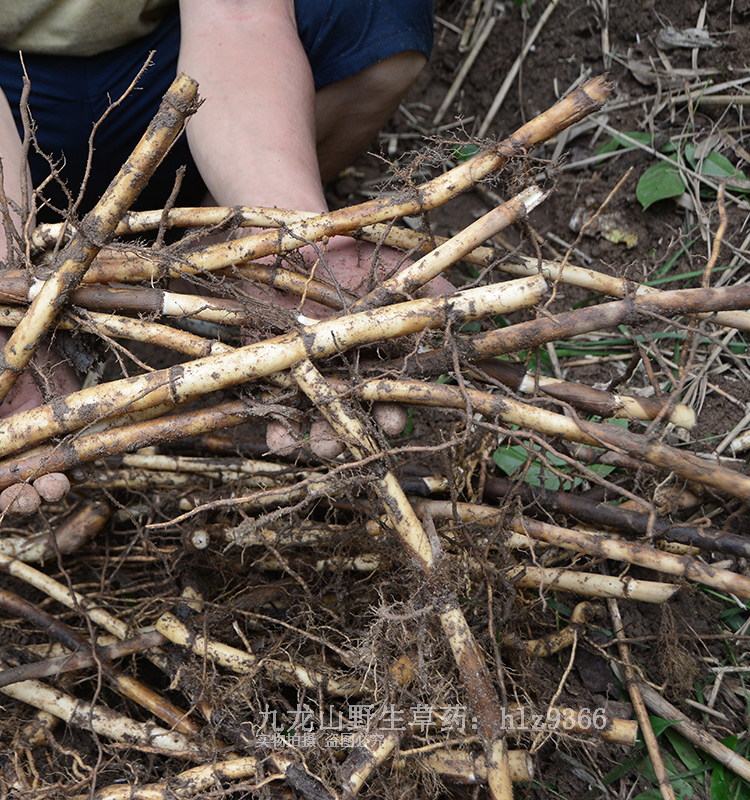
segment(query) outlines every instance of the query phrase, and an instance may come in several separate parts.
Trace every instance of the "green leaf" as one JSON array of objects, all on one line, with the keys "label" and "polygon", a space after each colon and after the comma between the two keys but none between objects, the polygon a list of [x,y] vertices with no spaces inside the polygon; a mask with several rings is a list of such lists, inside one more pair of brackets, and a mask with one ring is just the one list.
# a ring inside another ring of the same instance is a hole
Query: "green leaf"
[{"label": "green leaf", "polygon": [[737,752],[738,740],[739,742],[737,734],[733,734],[720,740],[720,742],[731,750]]},{"label": "green leaf", "polygon": [[735,178],[745,180],[746,176],[741,170],[737,170],[731,162],[724,156],[714,151],[709,152],[701,163],[695,157],[696,147],[692,145],[685,145],[685,156],[696,171],[705,176],[716,177],[720,179]]},{"label": "green leaf", "polygon": [[[635,768],[639,768],[645,760],[642,755],[638,754],[627,758],[615,767],[602,779],[605,786],[610,784],[626,775]],[[601,795],[597,792],[597,798]]]},{"label": "green leaf", "polygon": [[407,437],[412,435],[414,428],[413,410],[410,406],[407,409],[407,422],[402,432],[401,437]]},{"label": "green leaf", "polygon": [[468,144],[462,145],[454,149],[453,156],[458,162],[465,162],[472,158],[480,152],[480,149],[477,145]]},{"label": "green leaf", "polygon": [[616,151],[618,148],[631,149],[635,148],[635,145],[624,137],[626,136],[630,139],[649,145],[653,139],[649,133],[639,132],[625,132],[623,137],[612,136],[609,142],[608,142],[597,150],[597,155],[602,155],[607,153]]},{"label": "green leaf", "polygon": [[713,770],[711,774],[710,800],[730,800],[731,778],[726,773],[721,765],[717,765]]},{"label": "green leaf", "polygon": [[737,608],[724,611],[720,616],[720,620],[724,622],[732,631],[737,632],[747,621],[747,612],[744,612],[740,609]]},{"label": "green leaf", "polygon": [[677,197],[684,193],[686,187],[675,164],[670,161],[660,161],[659,163],[648,168],[641,177],[636,188],[636,195],[644,210],[656,202],[665,199]]},{"label": "green leaf", "polygon": [[[511,476],[526,466],[527,461],[531,458],[531,462],[525,470],[525,480],[529,485],[554,490],[560,489],[560,480],[538,461],[533,459],[524,447],[518,446],[499,447],[493,454],[494,463],[507,475]],[[552,465],[565,468],[568,464],[547,453],[547,458]]]},{"label": "green leaf", "polygon": [[[493,454],[493,459],[496,465],[508,476],[512,476],[525,466],[530,457],[528,450],[519,445],[499,447]],[[524,473],[526,483],[532,486],[541,487],[551,490],[557,490],[561,488],[561,480],[540,460],[535,460],[532,455],[531,461]],[[580,485],[582,478],[570,474],[571,468],[567,462],[547,452],[545,457],[549,464],[568,476],[568,479],[573,487]],[[601,476],[606,476],[615,468],[607,465],[591,465],[590,470]],[[533,450],[539,450],[539,446],[534,446]]]},{"label": "green leaf", "polygon": [[[504,472],[508,475],[512,475],[525,464],[528,458],[528,454],[522,447],[515,446],[497,448],[493,455],[493,459],[496,465]],[[531,485],[539,486],[538,480]]]},{"label": "green leaf", "polygon": [[668,729],[665,734],[669,740],[678,756],[688,770],[696,771],[704,769],[704,763],[692,745],[675,730]]},{"label": "green leaf", "polygon": [[482,325],[482,321],[470,321],[463,324],[460,328],[460,332],[476,332],[481,331]]},{"label": "green leaf", "polygon": [[649,716],[652,728],[655,735],[657,737],[665,730],[671,727],[675,724],[675,721],[671,721],[665,720],[659,717]]}]

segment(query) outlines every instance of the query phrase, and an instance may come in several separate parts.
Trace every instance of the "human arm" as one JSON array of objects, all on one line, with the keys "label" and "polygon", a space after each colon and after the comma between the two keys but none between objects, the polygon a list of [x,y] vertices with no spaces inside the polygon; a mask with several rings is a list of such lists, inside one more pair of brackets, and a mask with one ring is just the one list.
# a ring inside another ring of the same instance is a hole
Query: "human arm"
[{"label": "human arm", "polygon": [[[191,150],[213,197],[222,205],[264,205],[308,211],[326,211],[319,164],[323,165],[326,180],[332,178],[369,144],[418,75],[426,60],[423,54],[412,50],[398,53],[316,93],[307,56],[297,34],[293,2],[282,0],[240,3],[228,0],[181,0],[183,34],[179,67],[198,80],[205,103],[188,128]],[[325,263],[344,287],[362,293],[371,272],[373,248],[344,237],[333,237],[326,246]],[[401,254],[381,247],[378,275],[382,276],[400,262]],[[436,294],[453,290],[450,284],[439,278],[430,287]],[[308,304],[305,311],[312,316],[325,312]],[[294,305],[290,298],[277,297],[279,304]]]},{"label": "human arm", "polygon": [[180,0],[182,35],[179,68],[198,81],[204,104],[187,129],[191,153],[212,196],[221,205],[263,205],[309,211],[326,211],[316,153],[315,112],[315,91],[311,69],[298,36],[292,0],[255,0],[248,2],[225,0]]}]

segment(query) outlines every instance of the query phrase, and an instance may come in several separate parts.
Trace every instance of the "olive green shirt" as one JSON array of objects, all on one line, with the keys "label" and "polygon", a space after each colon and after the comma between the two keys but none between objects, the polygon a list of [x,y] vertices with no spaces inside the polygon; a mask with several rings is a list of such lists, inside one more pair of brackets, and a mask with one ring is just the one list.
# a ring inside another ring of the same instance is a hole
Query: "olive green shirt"
[{"label": "olive green shirt", "polygon": [[20,50],[35,54],[89,56],[113,49],[152,32],[170,10],[177,7],[177,0],[0,0],[0,48],[13,51]]}]

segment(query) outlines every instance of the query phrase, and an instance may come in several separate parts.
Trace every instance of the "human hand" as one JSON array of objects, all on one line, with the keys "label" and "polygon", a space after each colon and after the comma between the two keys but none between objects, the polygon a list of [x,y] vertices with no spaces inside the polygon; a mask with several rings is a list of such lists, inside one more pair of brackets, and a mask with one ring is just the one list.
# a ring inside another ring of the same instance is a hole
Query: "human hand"
[{"label": "human hand", "polygon": [[[404,269],[410,262],[398,251],[388,247],[378,250],[376,266],[372,268],[375,246],[355,241],[348,237],[336,237],[327,244],[322,258],[308,247],[305,255],[309,259],[314,257],[313,267],[316,277],[335,281],[341,288],[361,297],[394,272]],[[334,459],[347,448],[326,420],[319,418],[304,426],[298,420],[272,421],[267,425],[266,442],[270,452],[280,455],[290,455],[302,447],[321,460]],[[407,412],[400,404],[373,403],[372,417],[386,436],[396,436],[403,432],[407,422]],[[307,319],[325,319],[333,313],[329,307],[275,292],[275,298],[279,305],[288,308],[296,308]],[[452,293],[456,290],[444,277],[438,276],[424,287],[422,294],[432,296]]]},{"label": "human hand", "polygon": [[[25,410],[38,407],[45,402],[45,396],[64,395],[80,389],[80,383],[74,372],[52,347],[46,346],[38,351],[30,367],[19,377],[0,408],[0,418],[6,418]],[[70,482],[64,473],[51,473],[41,476],[31,483],[19,483],[9,486],[0,493],[0,513],[7,513],[16,516],[25,516],[35,513],[43,502],[56,502],[62,499],[70,489]],[[0,330],[0,347],[4,347],[10,335],[4,330]]]}]

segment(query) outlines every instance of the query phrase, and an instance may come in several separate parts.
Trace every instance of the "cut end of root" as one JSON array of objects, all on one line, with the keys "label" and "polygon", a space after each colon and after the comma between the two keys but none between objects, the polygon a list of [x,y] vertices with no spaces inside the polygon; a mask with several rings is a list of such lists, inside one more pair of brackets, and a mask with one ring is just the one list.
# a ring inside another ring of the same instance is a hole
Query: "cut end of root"
[{"label": "cut end of root", "polygon": [[581,87],[594,103],[601,107],[607,100],[615,85],[608,80],[608,76],[605,74],[596,77],[590,80]]}]

